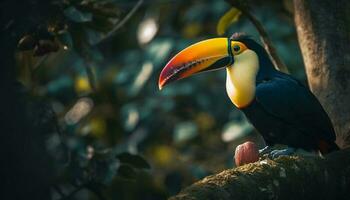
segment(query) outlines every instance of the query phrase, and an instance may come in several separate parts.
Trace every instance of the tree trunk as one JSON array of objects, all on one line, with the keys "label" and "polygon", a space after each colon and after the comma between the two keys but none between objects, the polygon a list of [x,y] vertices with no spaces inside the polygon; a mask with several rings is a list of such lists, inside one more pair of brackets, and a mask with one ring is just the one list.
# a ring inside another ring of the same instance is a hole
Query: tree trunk
[{"label": "tree trunk", "polygon": [[328,113],[333,123],[337,137],[337,144],[342,148],[350,146],[350,59],[350,1],[346,0],[294,0],[295,23],[299,41],[305,65],[310,88],[318,98]]},{"label": "tree trunk", "polygon": [[169,199],[172,200],[216,200],[269,199],[281,200],[292,199],[334,199],[341,200],[349,199],[350,177],[350,149],[346,149],[328,155],[325,159],[318,157],[281,157],[275,160],[266,160],[241,166],[237,168],[227,170],[215,175],[209,176],[185,189],[179,194]]}]

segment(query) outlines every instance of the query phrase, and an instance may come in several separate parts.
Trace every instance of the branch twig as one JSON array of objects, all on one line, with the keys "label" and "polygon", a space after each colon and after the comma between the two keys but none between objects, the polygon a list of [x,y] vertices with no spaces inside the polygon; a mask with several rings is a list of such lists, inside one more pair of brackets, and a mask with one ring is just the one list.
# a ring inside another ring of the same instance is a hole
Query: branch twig
[{"label": "branch twig", "polygon": [[121,28],[134,14],[142,4],[143,2],[143,0],[139,0],[126,16],[109,32],[103,37],[105,38],[103,38],[98,42],[100,43],[106,40],[115,34],[117,30]]},{"label": "branch twig", "polygon": [[249,12],[247,6],[245,5],[241,5],[243,4],[238,1],[232,0],[227,0],[228,3],[232,6],[237,8],[241,11],[243,15],[245,15],[254,26],[257,30],[260,36],[260,38],[264,45],[265,50],[267,51],[276,69],[286,73],[290,73],[287,67],[277,54],[277,52],[272,42],[263,26],[257,18]]},{"label": "branch twig", "polygon": [[95,75],[93,72],[92,61],[88,58],[86,57],[88,56],[84,56],[83,61],[84,59],[85,69],[88,77],[89,83],[93,92],[96,92],[97,90],[97,84],[96,80]]},{"label": "branch twig", "polygon": [[[109,32],[97,43],[93,45],[96,45],[105,41],[115,34],[117,31],[118,30],[130,19],[142,4],[144,0],[139,0],[126,16]],[[83,59],[85,63],[85,67],[89,82],[90,85],[93,92],[96,92],[97,90],[97,82],[94,74],[92,68],[91,64],[92,62],[88,55],[83,55]]]},{"label": "branch twig", "polygon": [[252,23],[258,31],[263,42],[266,50],[268,52],[275,67],[276,68],[286,73],[289,73],[287,66],[284,63],[279,57],[275,48],[272,43],[272,42],[268,36],[267,32],[266,31],[260,22],[249,12],[245,10],[242,10],[242,12],[245,16],[249,17],[248,18]]}]

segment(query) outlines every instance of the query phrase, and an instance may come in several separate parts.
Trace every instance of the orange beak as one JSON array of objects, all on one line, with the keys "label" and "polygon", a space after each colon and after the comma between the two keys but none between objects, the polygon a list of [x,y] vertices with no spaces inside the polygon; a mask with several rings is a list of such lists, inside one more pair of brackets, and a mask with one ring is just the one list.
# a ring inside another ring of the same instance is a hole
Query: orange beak
[{"label": "orange beak", "polygon": [[233,57],[230,53],[231,49],[230,40],[227,38],[215,38],[202,41],[192,45],[183,50],[173,57],[166,65],[161,72],[159,79],[159,89],[161,89],[166,85],[177,80],[182,79],[201,72],[214,70],[226,67],[233,63]]}]

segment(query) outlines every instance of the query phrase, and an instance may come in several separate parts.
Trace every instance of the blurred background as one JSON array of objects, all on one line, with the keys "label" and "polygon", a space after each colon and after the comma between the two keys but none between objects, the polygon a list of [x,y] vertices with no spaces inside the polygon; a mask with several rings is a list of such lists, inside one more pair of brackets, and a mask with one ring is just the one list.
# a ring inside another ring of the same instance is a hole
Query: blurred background
[{"label": "blurred background", "polygon": [[[63,25],[55,22],[49,31],[55,34],[55,40],[59,40],[59,49],[49,54],[34,51],[22,51],[17,54],[18,80],[27,87],[31,95],[47,100],[56,114],[59,127],[55,133],[47,136],[46,143],[55,159],[54,166],[57,174],[52,191],[53,199],[165,199],[177,193],[183,188],[206,176],[234,166],[233,159],[235,147],[246,140],[255,141],[260,148],[264,146],[262,139],[244,117],[231,103],[226,94],[225,85],[225,70],[202,74],[168,86],[161,91],[158,90],[158,77],[161,70],[172,56],[189,45],[198,41],[218,36],[216,31],[219,20],[231,7],[226,1],[210,0],[146,0],[140,1],[122,0],[110,1],[89,7],[89,3],[98,1],[66,1],[63,14],[68,23]],[[267,31],[280,56],[293,75],[305,83],[304,69],[296,35],[293,18],[293,11],[290,0],[278,1],[251,1],[253,15],[258,18]],[[236,32],[246,32],[259,42],[259,35],[249,21],[242,15],[223,35],[227,37]],[[59,25],[64,26],[57,31]]]}]

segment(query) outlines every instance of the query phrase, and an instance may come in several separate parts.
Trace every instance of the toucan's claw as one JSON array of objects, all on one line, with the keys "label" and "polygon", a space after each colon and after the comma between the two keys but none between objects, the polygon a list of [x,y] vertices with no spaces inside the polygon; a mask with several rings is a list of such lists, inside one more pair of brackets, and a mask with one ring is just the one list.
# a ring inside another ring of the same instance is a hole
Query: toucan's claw
[{"label": "toucan's claw", "polygon": [[265,147],[259,150],[259,153],[260,157],[271,152],[272,150],[273,149],[269,146],[265,146]]},{"label": "toucan's claw", "polygon": [[274,150],[269,153],[269,157],[273,159],[277,158],[281,156],[286,156],[294,154],[296,150],[294,149],[296,148],[289,147],[285,149],[282,149]]}]

